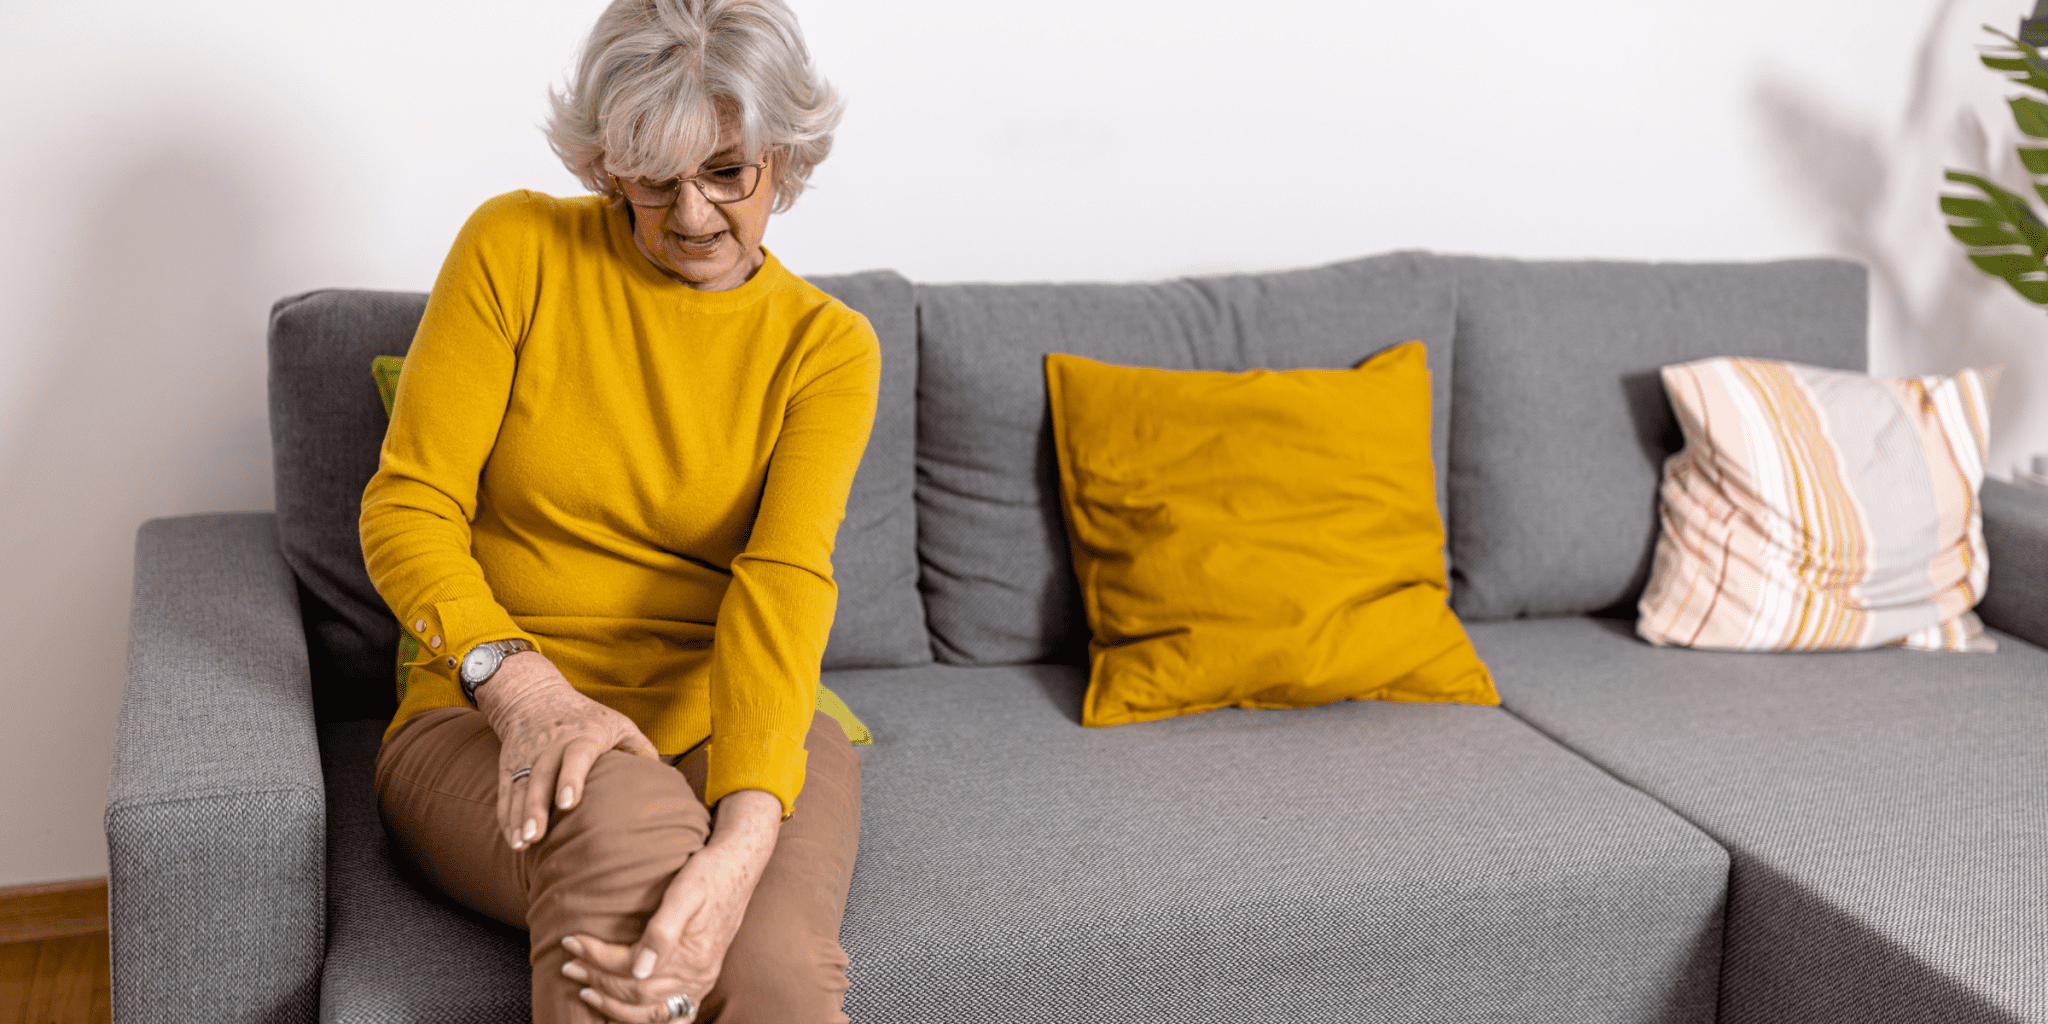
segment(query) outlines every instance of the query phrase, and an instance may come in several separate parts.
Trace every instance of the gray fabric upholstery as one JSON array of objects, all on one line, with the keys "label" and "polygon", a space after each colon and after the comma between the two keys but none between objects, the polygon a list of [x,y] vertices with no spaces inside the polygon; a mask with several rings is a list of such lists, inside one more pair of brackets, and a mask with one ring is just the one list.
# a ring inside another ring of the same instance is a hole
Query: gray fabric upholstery
[{"label": "gray fabric upholstery", "polygon": [[[376,355],[404,355],[425,305],[425,293],[325,290],[281,299],[272,310],[270,340],[270,416],[275,464],[275,499],[287,559],[310,595],[308,618],[324,718],[372,717],[393,711],[390,685],[364,685],[393,673],[397,624],[369,581],[360,549],[359,522],[362,490],[374,472],[386,422],[368,365]],[[910,283],[890,271],[820,278],[812,282],[867,316],[880,338],[884,369],[876,424],[856,481],[834,559],[841,600],[824,661],[827,666],[915,665],[931,660],[917,587],[913,491],[916,363],[915,313]]]},{"label": "gray fabric upholstery", "polygon": [[2038,646],[2048,646],[2048,495],[1987,478],[1980,493],[1990,570],[1986,594],[1977,609],[1984,621],[1992,627],[2024,638]]},{"label": "gray fabric upholstery", "polygon": [[1506,708],[1699,826],[1729,849],[1733,860],[1720,1016],[1724,1024],[1825,1024],[1873,1021],[1993,1023],[2048,1020],[2048,799],[2048,652],[2006,635],[1997,654],[1934,654],[1895,650],[1842,654],[1767,655],[1653,648],[1632,636],[1632,623],[1616,620],[1560,619],[1469,625],[1476,648],[1491,664]]},{"label": "gray fabric upholstery", "polygon": [[1716,355],[1769,357],[1856,371],[1866,367],[1866,269],[1855,261],[1827,258],[1744,264],[1553,261],[1447,256],[1459,279],[1449,475],[1450,545],[1454,560],[1453,608],[1468,619],[1579,614],[1632,603],[1646,583],[1656,529],[1657,488],[1664,458],[1683,444],[1656,370],[1663,365]]},{"label": "gray fabric upholstery", "polygon": [[852,960],[848,1012],[855,1021],[1103,1022],[1266,1021],[1711,1021],[1726,855],[1692,827],[1492,707],[1349,702],[1313,709],[1212,713],[1100,730],[1078,725],[1085,673],[1069,666],[1035,666],[836,672],[826,681],[861,712],[877,738],[863,753],[862,843],[841,938]]},{"label": "gray fabric upholstery", "polygon": [[919,545],[929,626],[938,660],[958,665],[1080,660],[1088,637],[1062,521],[1042,362],[1047,353],[1064,352],[1126,365],[1232,371],[1253,368],[1349,367],[1392,345],[1411,340],[1426,342],[1434,384],[1438,465],[1444,465],[1450,412],[1452,284],[1439,263],[1423,252],[1397,252],[1306,270],[1134,284],[958,284],[917,286],[922,359],[917,397]]},{"label": "gray fabric upholstery", "polygon": [[323,724],[320,731],[321,754],[329,785],[328,911],[329,947],[320,978],[320,1024],[524,1024],[531,1020],[527,934],[470,911],[440,895],[394,856],[383,830],[374,791],[374,763],[386,721],[367,721]]},{"label": "gray fabric upholstery", "polygon": [[306,624],[316,694],[323,704],[323,717],[374,717],[395,712],[395,688],[378,684],[394,673],[398,629],[394,617],[369,581],[362,554],[358,527],[363,489],[375,471],[387,421],[369,367],[375,355],[404,355],[425,305],[426,293],[335,290],[312,292],[279,300],[271,312],[269,339],[269,415],[274,461],[274,499],[283,553],[305,594]]},{"label": "gray fabric upholstery", "polygon": [[[1493,708],[1355,703],[1298,711],[1235,711],[1101,730],[1078,726],[1082,673],[1062,665],[980,669],[931,667],[830,674],[877,734],[864,756],[863,840],[842,935],[852,961],[848,1012],[855,1021],[1099,1022],[1236,1021],[1712,1021],[1726,858],[1691,826]],[[394,869],[376,815],[371,781],[378,722],[325,727],[323,738],[332,788],[331,947],[322,980],[323,1022],[521,1021],[528,1010],[524,937],[452,907]]]},{"label": "gray fabric upholstery", "polygon": [[105,822],[109,854],[113,1017],[127,1024],[182,1021],[311,1022],[323,945],[324,849],[323,797],[305,644],[290,570],[279,555],[274,517],[269,512],[152,519],[138,530],[126,684],[118,721]]}]

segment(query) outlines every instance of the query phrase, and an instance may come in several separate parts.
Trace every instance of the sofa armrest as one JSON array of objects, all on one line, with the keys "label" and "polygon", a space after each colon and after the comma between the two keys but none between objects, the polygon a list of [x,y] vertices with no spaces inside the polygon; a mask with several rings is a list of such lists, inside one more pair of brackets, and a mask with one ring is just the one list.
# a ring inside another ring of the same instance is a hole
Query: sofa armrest
[{"label": "sofa armrest", "polygon": [[240,513],[153,519],[138,530],[126,684],[119,716],[105,824],[109,852],[113,1019],[119,1022],[311,1022],[316,1018],[325,921],[325,803],[306,648],[293,575],[280,554],[274,513]]},{"label": "sofa armrest", "polygon": [[2039,646],[2048,647],[2048,495],[1987,478],[1980,491],[1986,541],[1989,552],[1990,572],[1986,595],[1977,609],[1986,624]]}]

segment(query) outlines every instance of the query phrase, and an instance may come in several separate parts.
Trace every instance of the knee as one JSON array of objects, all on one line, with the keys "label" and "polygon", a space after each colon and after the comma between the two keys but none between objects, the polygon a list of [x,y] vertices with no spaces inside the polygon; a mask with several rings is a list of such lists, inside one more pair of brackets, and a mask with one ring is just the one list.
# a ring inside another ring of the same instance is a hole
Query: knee
[{"label": "knee", "polygon": [[[549,833],[538,846],[531,896],[535,910],[565,899],[583,911],[574,915],[596,925],[596,918],[610,918],[621,925],[636,918],[641,922],[658,904],[669,880],[689,856],[704,845],[710,826],[709,814],[678,772],[661,762],[612,750],[596,759],[574,808],[552,811]],[[603,935],[615,929],[592,927],[590,933]],[[638,938],[638,923],[625,941]]]},{"label": "knee", "polygon": [[819,936],[779,936],[767,941],[733,945],[725,959],[712,998],[707,1001],[708,1018],[720,1024],[844,1024],[848,1019],[842,1010],[847,988],[848,957],[835,939]]}]

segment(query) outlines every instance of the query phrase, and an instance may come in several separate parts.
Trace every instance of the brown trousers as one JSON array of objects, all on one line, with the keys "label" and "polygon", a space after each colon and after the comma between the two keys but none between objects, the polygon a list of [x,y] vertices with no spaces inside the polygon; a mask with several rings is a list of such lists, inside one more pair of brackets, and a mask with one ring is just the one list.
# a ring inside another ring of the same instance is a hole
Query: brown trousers
[{"label": "brown trousers", "polygon": [[[376,766],[376,786],[383,820],[394,847],[449,896],[479,912],[531,933],[532,1017],[536,1024],[596,1024],[605,1020],[576,996],[581,986],[559,972],[569,957],[559,940],[578,932],[625,944],[636,942],[673,876],[708,837],[712,818],[703,803],[705,754],[701,748],[675,766],[613,750],[598,757],[575,808],[553,811],[546,836],[518,852],[507,847],[495,821],[500,743],[480,712],[465,707],[433,709],[411,718],[381,747]],[[722,1024],[843,1024],[847,958],[837,941],[856,853],[860,804],[860,759],[835,721],[818,712],[807,735],[807,778],[697,1020]]]}]

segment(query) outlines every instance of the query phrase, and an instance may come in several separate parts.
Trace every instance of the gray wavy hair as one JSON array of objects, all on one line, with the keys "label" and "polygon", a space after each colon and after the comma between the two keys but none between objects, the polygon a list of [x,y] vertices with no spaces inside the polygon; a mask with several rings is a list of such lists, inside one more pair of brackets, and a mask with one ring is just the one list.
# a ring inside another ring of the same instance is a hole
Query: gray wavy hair
[{"label": "gray wavy hair", "polygon": [[615,0],[599,17],[580,54],[573,80],[564,92],[549,91],[552,109],[545,128],[551,147],[588,189],[620,199],[608,175],[662,180],[677,177],[732,141],[719,139],[720,108],[736,113],[747,160],[776,152],[776,213],[788,209],[805,187],[812,169],[828,155],[844,101],[812,65],[795,16],[781,0]]}]

